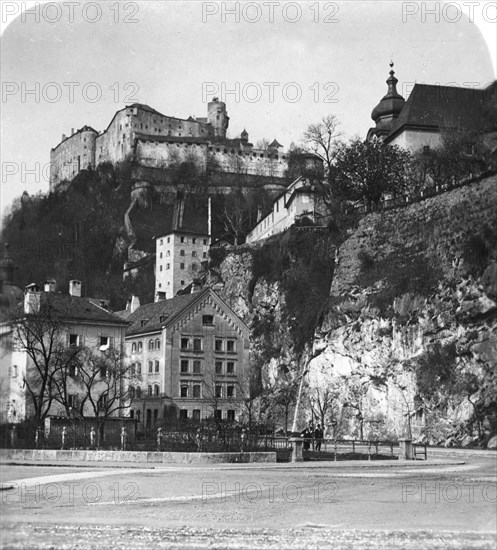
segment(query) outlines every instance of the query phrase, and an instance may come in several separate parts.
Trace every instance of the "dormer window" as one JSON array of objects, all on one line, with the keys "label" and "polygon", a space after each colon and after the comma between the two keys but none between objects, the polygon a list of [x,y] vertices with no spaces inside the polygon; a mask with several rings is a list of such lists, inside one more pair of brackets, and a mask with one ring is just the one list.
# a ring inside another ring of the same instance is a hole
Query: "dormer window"
[{"label": "dormer window", "polygon": [[160,323],[165,323],[167,319],[167,316],[165,315],[161,315],[159,319],[160,321]]},{"label": "dormer window", "polygon": [[141,327],[143,327],[148,323],[149,319],[143,319],[140,321]]}]

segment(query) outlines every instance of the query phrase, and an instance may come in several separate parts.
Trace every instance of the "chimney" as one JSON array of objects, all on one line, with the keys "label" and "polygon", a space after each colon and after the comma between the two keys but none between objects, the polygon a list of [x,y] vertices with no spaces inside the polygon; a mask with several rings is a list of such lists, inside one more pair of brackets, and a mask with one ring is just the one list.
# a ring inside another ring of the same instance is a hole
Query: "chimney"
[{"label": "chimney", "polygon": [[56,280],[54,279],[48,279],[48,280],[44,282],[44,291],[47,292],[55,292],[56,288]]},{"label": "chimney", "polygon": [[81,285],[82,285],[81,281],[77,280],[73,280],[69,281],[69,294],[72,296],[77,297],[81,297]]},{"label": "chimney", "polygon": [[66,139],[66,135],[64,134],[62,134],[62,140],[60,141],[64,141]]},{"label": "chimney", "polygon": [[39,312],[40,308],[41,287],[34,283],[33,283],[25,287],[24,306],[24,314],[34,314]]},{"label": "chimney", "polygon": [[138,296],[133,295],[131,298],[130,309],[130,313],[132,313],[137,310],[140,306],[140,300]]}]

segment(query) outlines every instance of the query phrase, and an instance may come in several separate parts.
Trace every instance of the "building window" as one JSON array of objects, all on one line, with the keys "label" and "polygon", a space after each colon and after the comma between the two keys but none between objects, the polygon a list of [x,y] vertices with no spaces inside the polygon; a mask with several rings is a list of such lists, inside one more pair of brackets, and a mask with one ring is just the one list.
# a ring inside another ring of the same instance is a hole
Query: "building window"
[{"label": "building window", "polygon": [[130,386],[128,392],[129,390],[129,396],[132,400],[135,396],[135,390],[134,386]]},{"label": "building window", "polygon": [[180,269],[183,270],[185,269],[185,265],[184,263],[180,263]]},{"label": "building window", "polygon": [[203,239],[203,245],[207,246],[206,245],[208,244],[208,240],[207,239]]},{"label": "building window", "polygon": [[215,373],[218,374],[222,374],[222,367],[223,365],[221,361],[216,361],[215,364]]},{"label": "building window", "polygon": [[148,363],[148,373],[153,373],[153,363],[154,362],[150,361]]},{"label": "building window", "polygon": [[188,350],[189,344],[189,339],[187,338],[181,338],[181,350]]},{"label": "building window", "polygon": [[235,395],[235,387],[232,385],[228,385],[227,388],[227,397],[229,398],[233,398]]},{"label": "building window", "polygon": [[233,340],[228,340],[227,343],[227,352],[234,352],[235,350],[235,341]]},{"label": "building window", "polygon": [[200,398],[201,396],[201,388],[200,384],[196,384],[194,385],[193,386],[193,398]]},{"label": "building window", "polygon": [[235,411],[233,410],[228,410],[227,413],[227,420],[231,421],[235,421]]},{"label": "building window", "polygon": [[201,418],[201,411],[198,409],[194,409],[192,412],[192,418],[195,420],[200,420]]},{"label": "building window", "polygon": [[170,250],[167,250],[166,253],[166,257],[169,257],[170,255]]},{"label": "building window", "polygon": [[183,373],[188,373],[189,369],[189,361],[187,360],[181,360],[180,367],[180,372]]},{"label": "building window", "polygon": [[193,341],[193,350],[196,351],[202,351],[202,339],[198,338],[194,338]]},{"label": "building window", "polygon": [[153,394],[153,390],[152,385],[148,385],[148,395],[150,398]]},{"label": "building window", "polygon": [[136,389],[136,396],[137,398],[141,398],[142,394],[142,391],[140,386],[139,385]]},{"label": "building window", "polygon": [[185,242],[185,237],[181,236],[180,238],[180,242],[183,243]]},{"label": "building window", "polygon": [[203,315],[202,320],[202,324],[205,326],[213,326],[214,322],[214,316],[212,315]]},{"label": "building window", "polygon": [[160,388],[159,385],[154,385],[154,396],[157,397],[158,397],[160,392]]},{"label": "building window", "polygon": [[141,367],[141,363],[139,362],[137,362],[136,365],[136,373],[137,375],[141,375],[142,371]]},{"label": "building window", "polygon": [[234,362],[227,362],[227,374],[229,374],[231,375],[235,373],[235,366]]},{"label": "building window", "polygon": [[180,251],[180,256],[185,256],[185,251],[186,250],[182,249]]},{"label": "building window", "polygon": [[[76,377],[77,375],[77,367],[75,364],[71,364],[69,367],[69,375],[72,377]],[[15,365],[15,374],[12,376],[16,377],[17,375],[17,368]]]},{"label": "building window", "polygon": [[76,407],[77,399],[77,395],[75,394],[69,394],[68,397],[68,405],[71,409],[72,408]]},{"label": "building window", "polygon": [[107,396],[105,393],[103,396],[102,394],[98,400],[97,405],[98,409],[105,409],[107,405]]},{"label": "building window", "polygon": [[80,336],[76,334],[69,334],[69,346],[74,347],[79,346],[80,344]]},{"label": "building window", "polygon": [[196,244],[196,238],[192,238],[192,244]]},{"label": "building window", "polygon": [[158,257],[163,258],[163,254],[164,253],[160,252],[160,256]]},{"label": "building window", "polygon": [[137,349],[137,345],[138,344],[134,343],[132,345],[132,353],[136,353]]},{"label": "building window", "polygon": [[192,251],[192,257],[196,257],[197,256],[197,252],[196,251]]},{"label": "building window", "polygon": [[159,267],[160,272],[161,271],[163,271],[163,267],[161,264]]},{"label": "building window", "polygon": [[223,340],[219,339],[216,339],[215,342],[215,351],[218,352],[222,352],[223,350]]},{"label": "building window", "polygon": [[207,253],[205,252],[204,251],[202,256],[204,259],[207,258]]},{"label": "building window", "polygon": [[201,372],[201,361],[197,360],[194,360],[193,363],[193,373],[196,374],[200,374]]},{"label": "building window", "polygon": [[166,265],[166,270],[169,270],[170,269],[170,265],[168,262]]},{"label": "building window", "polygon": [[188,417],[188,410],[186,409],[180,409],[179,414],[179,418],[182,419],[187,419]]},{"label": "building window", "polygon": [[167,237],[167,243],[170,243],[170,237]]},{"label": "building window", "polygon": [[222,419],[222,410],[218,409],[217,408],[214,412],[214,415],[215,419],[220,420]]},{"label": "building window", "polygon": [[153,340],[149,340],[148,344],[148,348],[149,350],[153,350],[154,348],[154,342]]},{"label": "building window", "polygon": [[222,386],[220,385],[216,385],[215,388],[215,397],[217,398],[221,398],[222,396]]},{"label": "building window", "polygon": [[[156,339],[155,342],[155,348],[156,350],[160,350],[160,339]],[[163,322],[162,320],[161,322]]]},{"label": "building window", "polygon": [[140,340],[137,345],[137,349],[138,353],[141,353],[143,348],[142,342]]},{"label": "building window", "polygon": [[155,360],[155,373],[159,373],[160,369],[160,365],[158,360]]},{"label": "building window", "polygon": [[191,267],[192,271],[197,271],[198,267],[196,263],[192,263]]},{"label": "building window", "polygon": [[185,281],[183,280],[180,281],[181,286],[184,286],[185,285]]},{"label": "building window", "polygon": [[188,386],[186,385],[181,385],[180,390],[180,396],[184,398],[188,397]]}]

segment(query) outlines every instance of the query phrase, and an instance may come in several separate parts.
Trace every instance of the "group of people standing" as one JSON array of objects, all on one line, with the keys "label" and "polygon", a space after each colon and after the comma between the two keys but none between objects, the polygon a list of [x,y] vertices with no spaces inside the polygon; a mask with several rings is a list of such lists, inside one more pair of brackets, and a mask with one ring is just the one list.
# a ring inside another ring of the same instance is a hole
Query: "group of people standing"
[{"label": "group of people standing", "polygon": [[318,423],[315,428],[312,422],[310,421],[307,427],[302,431],[300,435],[304,438],[303,449],[306,450],[310,450],[312,440],[314,440],[314,451],[320,451],[324,432],[320,423]]}]

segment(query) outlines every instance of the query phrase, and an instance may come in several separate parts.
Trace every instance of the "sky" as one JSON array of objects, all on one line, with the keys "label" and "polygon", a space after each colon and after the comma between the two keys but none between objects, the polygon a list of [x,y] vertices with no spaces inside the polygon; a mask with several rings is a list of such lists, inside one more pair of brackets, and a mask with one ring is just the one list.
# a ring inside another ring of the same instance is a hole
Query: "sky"
[{"label": "sky", "polygon": [[495,79],[495,40],[496,2],[412,2],[406,1],[280,2],[123,1],[84,1],[36,3],[30,12],[21,13],[24,2],[2,0],[1,75],[2,84],[1,119],[1,164],[0,211],[4,216],[13,200],[25,191],[31,194],[48,191],[50,150],[60,142],[62,136],[87,124],[103,132],[116,111],[133,102],[146,103],[163,114],[181,117],[206,116],[208,102],[214,95],[226,102],[230,121],[228,137],[237,137],[245,127],[252,142],[275,138],[285,147],[300,142],[306,126],[331,113],[340,120],[340,130],[348,137],[364,137],[373,123],[370,112],[386,92],[390,60],[394,61],[399,92],[407,99],[415,82],[483,88]]}]

